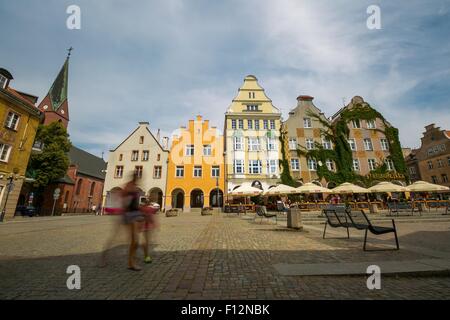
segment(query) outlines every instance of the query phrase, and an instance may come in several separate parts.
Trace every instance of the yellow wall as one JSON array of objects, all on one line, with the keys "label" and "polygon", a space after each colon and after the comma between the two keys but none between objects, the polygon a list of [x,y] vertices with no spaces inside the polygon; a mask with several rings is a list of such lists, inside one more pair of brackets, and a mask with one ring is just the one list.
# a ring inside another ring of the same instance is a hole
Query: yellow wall
[{"label": "yellow wall", "polygon": [[[198,116],[196,120],[190,120],[187,128],[181,128],[179,135],[173,138],[171,149],[169,156],[167,175],[166,200],[166,208],[172,208],[172,192],[177,189],[183,190],[184,194],[184,209],[190,209],[191,191],[195,189],[199,189],[203,191],[204,197],[204,207],[210,206],[210,192],[218,190],[216,186],[217,180],[212,175],[212,166],[219,166],[220,170],[219,183],[219,187],[222,192],[225,192],[224,187],[223,145],[223,136],[219,134],[216,128],[210,128],[208,119],[203,121],[201,116]],[[176,177],[176,166],[184,166],[184,178]],[[194,156],[186,156],[186,145],[194,145]],[[211,145],[211,156],[203,156],[203,145]],[[202,166],[202,177],[194,177],[194,166]]]},{"label": "yellow wall", "polygon": [[[21,187],[23,183],[31,151],[39,122],[38,112],[31,112],[24,107],[13,98],[10,98],[3,89],[0,95],[0,142],[11,146],[12,148],[7,162],[0,161],[0,186],[2,190],[0,194],[0,211],[3,209],[6,198],[6,186],[8,177],[14,173],[16,176],[13,189],[9,195],[6,210],[6,217],[12,216],[14,213]],[[16,130],[12,130],[5,127],[6,118],[10,111],[20,115],[19,123]]]}]

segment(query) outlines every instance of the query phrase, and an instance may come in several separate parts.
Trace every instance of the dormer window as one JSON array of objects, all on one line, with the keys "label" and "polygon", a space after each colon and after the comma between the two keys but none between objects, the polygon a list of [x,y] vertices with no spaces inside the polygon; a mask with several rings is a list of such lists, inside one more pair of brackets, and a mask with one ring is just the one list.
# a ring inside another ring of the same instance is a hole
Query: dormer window
[{"label": "dormer window", "polygon": [[247,111],[258,111],[258,106],[256,105],[247,105]]},{"label": "dormer window", "polygon": [[5,89],[6,87],[6,86],[8,79],[4,76],[0,74],[0,88]]}]

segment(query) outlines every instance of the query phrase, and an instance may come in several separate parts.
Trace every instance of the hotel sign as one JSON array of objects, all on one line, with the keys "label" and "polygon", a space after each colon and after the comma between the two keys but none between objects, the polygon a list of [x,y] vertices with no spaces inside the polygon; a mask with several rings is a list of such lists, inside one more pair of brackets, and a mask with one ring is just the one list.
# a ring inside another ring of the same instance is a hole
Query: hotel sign
[{"label": "hotel sign", "polygon": [[405,175],[400,173],[394,172],[390,172],[386,173],[374,173],[368,174],[368,176],[366,177],[376,180],[405,180]]}]

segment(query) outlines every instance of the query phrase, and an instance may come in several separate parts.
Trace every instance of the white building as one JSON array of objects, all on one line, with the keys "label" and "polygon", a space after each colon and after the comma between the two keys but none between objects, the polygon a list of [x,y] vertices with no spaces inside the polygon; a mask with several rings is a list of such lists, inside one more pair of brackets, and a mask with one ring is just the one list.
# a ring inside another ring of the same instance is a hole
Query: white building
[{"label": "white building", "polygon": [[160,204],[162,210],[163,208],[166,186],[168,154],[168,138],[163,138],[162,144],[159,140],[159,132],[156,138],[150,131],[148,122],[140,122],[138,127],[117,147],[109,153],[106,176],[103,195],[104,199],[104,207],[113,207],[117,205],[115,201],[117,193],[121,191],[125,184],[131,180],[133,173],[137,174],[139,178],[138,185],[141,190],[141,200],[149,199]]}]

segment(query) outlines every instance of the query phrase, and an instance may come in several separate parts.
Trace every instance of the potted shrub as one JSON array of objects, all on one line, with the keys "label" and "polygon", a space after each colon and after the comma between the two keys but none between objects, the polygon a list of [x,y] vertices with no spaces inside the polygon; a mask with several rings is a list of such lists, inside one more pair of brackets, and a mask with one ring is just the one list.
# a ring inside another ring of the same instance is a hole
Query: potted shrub
[{"label": "potted shrub", "polygon": [[202,208],[201,214],[204,215],[212,215],[213,211],[213,208],[211,207],[206,207]]},{"label": "potted shrub", "polygon": [[166,217],[173,217],[178,215],[178,209],[170,209],[166,211]]}]

